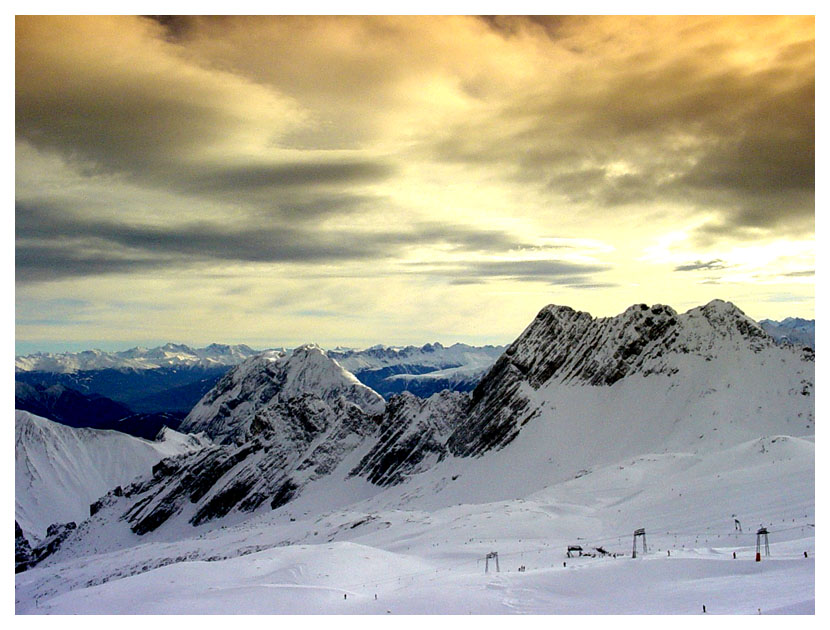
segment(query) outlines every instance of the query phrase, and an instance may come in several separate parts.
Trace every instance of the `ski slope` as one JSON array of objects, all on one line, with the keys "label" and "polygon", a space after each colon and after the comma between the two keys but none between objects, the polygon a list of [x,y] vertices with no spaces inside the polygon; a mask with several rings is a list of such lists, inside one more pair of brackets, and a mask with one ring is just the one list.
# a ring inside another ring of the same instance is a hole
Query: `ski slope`
[{"label": "ski slope", "polygon": [[[454,483],[436,468],[422,475],[420,490],[434,489],[430,497],[406,483],[335,510],[325,510],[333,484],[327,478],[311,488],[296,502],[232,526],[206,529],[184,540],[162,540],[74,558],[60,551],[56,561],[16,576],[16,611],[21,614],[182,614],[468,614],[698,614],[704,604],[710,614],[810,614],[815,608],[815,521],[814,444],[811,438],[768,436],[704,454],[680,453],[649,454],[616,462],[512,499],[438,506],[436,488]],[[769,529],[771,556],[755,563],[755,529],[762,525]],[[566,548],[579,543],[588,553],[598,546],[617,556],[566,558]],[[649,552],[632,559],[632,532],[645,527]],[[500,571],[485,572],[485,554],[498,551]],[[734,518],[740,519],[744,531],[735,531]],[[353,497],[361,495],[361,487],[353,486]]]}]

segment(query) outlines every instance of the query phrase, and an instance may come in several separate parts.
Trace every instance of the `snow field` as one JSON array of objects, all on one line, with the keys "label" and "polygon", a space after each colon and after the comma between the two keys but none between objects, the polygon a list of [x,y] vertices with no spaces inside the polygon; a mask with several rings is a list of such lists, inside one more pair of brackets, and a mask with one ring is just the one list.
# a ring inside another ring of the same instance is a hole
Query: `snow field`
[{"label": "snow field", "polygon": [[[313,512],[315,485],[309,486],[304,502],[310,514],[304,515],[292,504],[235,525],[211,530],[178,542],[149,542],[103,554],[64,559],[17,575],[17,613],[148,613],[443,614],[700,614],[704,603],[711,614],[812,613],[815,605],[814,444],[808,439],[770,437],[704,455],[681,453],[645,455],[609,465],[511,500],[420,509],[419,504],[431,502],[394,488],[331,512]],[[761,523],[770,530],[771,556],[755,563],[755,530]],[[587,553],[600,546],[618,557],[565,558],[568,544],[581,544]],[[649,553],[631,559],[632,531],[645,526]],[[497,550],[501,572],[484,571],[484,556]],[[742,521],[743,532],[734,531],[733,513]],[[320,501],[324,503],[330,490],[322,483]]]}]

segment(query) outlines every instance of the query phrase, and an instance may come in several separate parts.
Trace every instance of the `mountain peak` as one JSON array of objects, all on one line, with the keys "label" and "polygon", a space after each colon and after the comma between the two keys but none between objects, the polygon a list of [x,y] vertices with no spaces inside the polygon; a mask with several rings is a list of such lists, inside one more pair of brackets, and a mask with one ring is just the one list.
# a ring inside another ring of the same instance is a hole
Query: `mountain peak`
[{"label": "mountain peak", "polygon": [[250,438],[261,427],[264,418],[273,429],[279,423],[291,401],[312,398],[321,401],[321,409],[336,405],[354,405],[370,416],[382,412],[385,405],[383,398],[342,367],[316,344],[303,344],[289,354],[281,351],[267,351],[253,357],[229,371],[197,404],[181,425],[181,430],[193,432],[203,431],[213,439],[226,442],[240,442]]},{"label": "mountain peak", "polygon": [[[802,357],[791,349],[776,347],[771,337],[757,324],[732,303],[722,300],[714,300],[680,315],[670,306],[634,304],[615,317],[592,318],[590,314],[555,305],[546,306],[478,384],[472,395],[471,408],[466,421],[456,429],[447,444],[455,455],[479,455],[493,448],[500,448],[513,440],[524,424],[543,412],[539,402],[551,392],[587,386],[628,388],[639,386],[635,379],[661,376],[660,382],[667,380],[675,387],[689,378],[720,386],[719,374],[764,370],[765,358],[809,373],[809,356]],[[787,396],[808,395],[810,390],[804,384],[787,388]],[[648,387],[657,387],[653,379]],[[739,398],[749,395],[738,392]]]}]

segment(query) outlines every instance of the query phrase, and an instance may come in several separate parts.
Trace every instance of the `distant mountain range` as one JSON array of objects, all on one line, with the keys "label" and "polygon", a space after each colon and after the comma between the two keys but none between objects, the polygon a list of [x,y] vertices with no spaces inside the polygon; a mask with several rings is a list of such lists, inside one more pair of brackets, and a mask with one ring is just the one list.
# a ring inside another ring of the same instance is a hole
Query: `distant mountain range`
[{"label": "distant mountain range", "polygon": [[258,352],[243,344],[235,345],[211,344],[203,348],[192,348],[183,344],[168,343],[162,346],[150,349],[137,347],[123,351],[109,352],[98,350],[90,350],[74,353],[39,353],[15,357],[15,372],[30,372],[75,373],[81,371],[89,371],[110,369],[121,370],[141,370],[180,367],[197,367],[206,368],[235,365]]},{"label": "distant mountain range", "polygon": [[58,386],[73,390],[90,397],[101,396],[111,399],[130,409],[130,413],[187,413],[200,398],[226,373],[230,366],[203,367],[199,366],[184,366],[141,369],[125,368],[112,368],[71,372],[27,371],[17,371],[14,378],[17,382],[43,388]]},{"label": "distant mountain range", "polygon": [[788,343],[805,346],[815,349],[815,320],[808,320],[800,318],[788,318],[781,321],[777,321],[766,319],[760,321],[759,325],[779,343]]},{"label": "distant mountain range", "polygon": [[396,347],[390,346],[376,346],[363,350],[328,350],[327,355],[357,377],[360,381],[388,399],[391,395],[407,391],[424,398],[446,389],[463,392],[473,390],[480,379],[502,353],[506,346],[474,346],[458,343],[446,347],[438,342],[419,347],[415,346]]},{"label": "distant mountain range", "polygon": [[[129,407],[130,412],[149,414],[158,413],[187,414],[230,368],[259,353],[244,345],[211,344],[205,348],[194,349],[184,345],[170,343],[152,350],[137,348],[121,352],[86,351],[77,353],[42,353],[15,357],[15,380],[43,390],[56,385],[92,397],[105,397]],[[366,350],[340,349],[329,351],[329,355],[366,385],[386,397],[405,390],[425,398],[441,390],[470,391],[503,351],[504,347],[487,345],[482,347],[457,344],[447,347],[435,343],[417,347],[375,346]],[[56,415],[44,414],[42,409],[21,407],[56,420]],[[69,423],[73,426],[98,426],[84,423]]]}]

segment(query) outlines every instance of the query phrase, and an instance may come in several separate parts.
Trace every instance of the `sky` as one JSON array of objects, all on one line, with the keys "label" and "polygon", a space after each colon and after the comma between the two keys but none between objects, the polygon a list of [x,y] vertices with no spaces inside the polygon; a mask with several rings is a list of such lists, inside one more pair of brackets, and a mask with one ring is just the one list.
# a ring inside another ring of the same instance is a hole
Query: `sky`
[{"label": "sky", "polygon": [[815,21],[813,17],[566,16],[517,17],[299,17],[18,16],[15,20],[15,354],[88,348],[125,349],[134,345],[236,343],[262,348],[314,342],[326,347],[437,342],[510,343],[546,304],[562,304],[600,316],[616,315],[633,303],[667,304],[681,312],[716,298],[732,301],[754,319],[815,316]]}]

